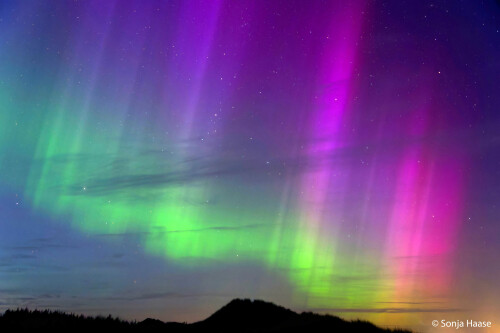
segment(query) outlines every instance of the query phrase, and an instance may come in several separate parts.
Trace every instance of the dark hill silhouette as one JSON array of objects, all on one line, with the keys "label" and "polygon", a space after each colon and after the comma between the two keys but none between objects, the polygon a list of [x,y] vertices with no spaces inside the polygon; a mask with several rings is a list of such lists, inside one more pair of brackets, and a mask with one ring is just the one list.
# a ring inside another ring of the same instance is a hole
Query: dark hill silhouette
[{"label": "dark hill silhouette", "polygon": [[299,316],[298,314],[290,310],[272,303],[266,302],[259,300],[252,301],[247,299],[243,300],[239,299],[235,299],[204,320],[193,325],[198,326],[207,326],[220,328],[225,327],[231,328],[242,327],[250,328],[269,327],[285,322],[296,321]]},{"label": "dark hill silhouette", "polygon": [[204,320],[190,324],[170,322],[166,323],[159,320],[149,318],[141,322],[128,322],[110,316],[106,317],[89,317],[54,311],[31,311],[26,309],[8,310],[0,317],[0,332],[14,332],[40,330],[55,331],[88,332],[92,330],[108,330],[122,332],[213,332],[264,332],[268,333],[295,332],[328,332],[339,333],[350,332],[375,333],[390,332],[409,333],[410,331],[398,329],[394,330],[380,328],[366,321],[347,321],[335,316],[314,314],[310,312],[306,312],[299,314],[283,307],[271,303],[258,300],[235,299]]}]

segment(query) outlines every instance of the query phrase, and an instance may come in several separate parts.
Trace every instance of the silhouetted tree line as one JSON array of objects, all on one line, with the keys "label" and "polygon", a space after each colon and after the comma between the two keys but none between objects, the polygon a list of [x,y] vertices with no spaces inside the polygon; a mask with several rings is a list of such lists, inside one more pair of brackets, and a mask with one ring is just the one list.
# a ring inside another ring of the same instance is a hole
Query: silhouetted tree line
[{"label": "silhouetted tree line", "polygon": [[223,307],[205,320],[191,324],[170,322],[165,323],[159,320],[149,318],[140,322],[134,322],[125,321],[110,315],[106,317],[100,316],[92,317],[47,310],[42,311],[25,309],[7,310],[0,318],[0,332],[43,331],[89,332],[96,329],[114,332],[224,332],[265,332],[269,333],[310,332],[325,332],[334,333],[338,332],[387,333],[411,333],[410,331],[399,329],[392,330],[380,328],[367,321],[347,321],[335,316],[327,315],[320,315],[309,312],[297,313],[269,302],[235,299]]},{"label": "silhouetted tree line", "polygon": [[58,311],[42,310],[44,311],[23,309],[7,310],[0,318],[0,331],[4,333],[4,329],[10,329],[14,332],[21,330],[25,330],[46,329],[50,330],[57,329],[68,329],[68,332],[76,329],[88,331],[94,329],[117,329],[125,331],[131,331],[137,323],[120,320],[119,318],[114,318],[110,315],[107,317],[102,316],[90,317],[82,315],[70,314]]}]

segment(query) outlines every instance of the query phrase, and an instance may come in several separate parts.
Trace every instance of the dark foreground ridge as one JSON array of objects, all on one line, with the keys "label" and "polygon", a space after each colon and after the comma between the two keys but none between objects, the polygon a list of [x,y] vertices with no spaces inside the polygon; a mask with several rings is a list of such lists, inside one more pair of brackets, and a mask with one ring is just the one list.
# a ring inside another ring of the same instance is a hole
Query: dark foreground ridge
[{"label": "dark foreground ridge", "polygon": [[91,332],[91,330],[109,330],[119,332],[256,332],[276,333],[280,332],[331,332],[335,333],[354,332],[358,333],[385,332],[411,333],[410,331],[399,329],[393,330],[380,328],[366,321],[347,321],[335,316],[314,314],[310,312],[297,313],[275,304],[258,300],[253,301],[246,299],[235,299],[204,320],[190,324],[169,322],[165,323],[159,320],[149,318],[141,322],[130,322],[110,317],[88,317],[81,315],[68,314],[56,311],[34,311],[22,309],[14,310],[7,310],[0,318],[0,332],[39,331],[46,331]]}]

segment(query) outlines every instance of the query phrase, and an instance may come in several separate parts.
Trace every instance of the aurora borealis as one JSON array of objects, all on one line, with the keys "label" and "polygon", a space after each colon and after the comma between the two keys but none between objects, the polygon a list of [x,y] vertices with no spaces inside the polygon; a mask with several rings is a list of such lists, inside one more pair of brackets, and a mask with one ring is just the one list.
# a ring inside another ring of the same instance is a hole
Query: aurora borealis
[{"label": "aurora borealis", "polygon": [[385,326],[397,325],[432,332],[431,320],[492,320],[494,333],[500,328],[500,264],[497,259],[500,248],[500,60],[499,3],[494,1],[4,1],[0,2],[0,310],[14,307],[51,308],[89,314],[111,313],[127,319],[199,320],[235,297],[261,298],[295,309],[335,314],[348,318],[363,318]]}]

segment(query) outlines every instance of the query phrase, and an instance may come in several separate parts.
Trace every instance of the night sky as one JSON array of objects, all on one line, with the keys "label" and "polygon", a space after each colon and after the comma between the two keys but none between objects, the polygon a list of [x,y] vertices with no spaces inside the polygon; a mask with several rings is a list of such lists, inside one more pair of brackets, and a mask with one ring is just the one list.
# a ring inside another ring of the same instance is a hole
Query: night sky
[{"label": "night sky", "polygon": [[110,314],[131,320],[149,317],[188,322],[203,319],[233,298],[244,297],[268,300],[293,309],[367,319],[381,325],[398,325],[430,332],[432,320],[492,320],[495,333],[500,328],[500,4],[494,0],[446,1],[228,1],[0,1],[0,310],[21,307],[58,309],[85,314]]}]

